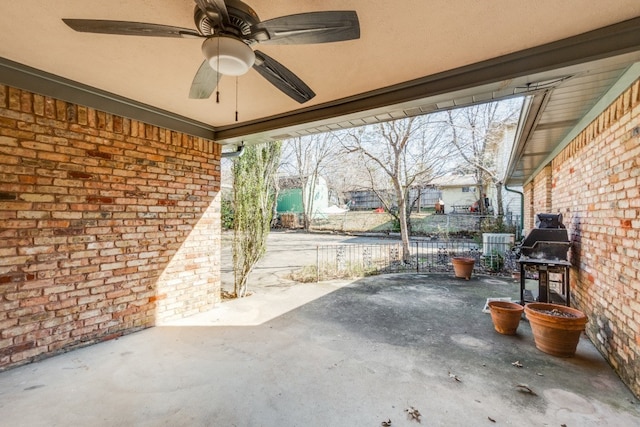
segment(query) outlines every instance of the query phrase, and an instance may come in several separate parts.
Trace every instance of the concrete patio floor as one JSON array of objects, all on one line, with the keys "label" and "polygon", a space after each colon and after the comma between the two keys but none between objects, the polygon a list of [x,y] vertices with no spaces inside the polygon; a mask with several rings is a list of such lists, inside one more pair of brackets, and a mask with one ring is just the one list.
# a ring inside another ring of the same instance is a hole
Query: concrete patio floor
[{"label": "concrete patio floor", "polygon": [[[157,327],[0,373],[0,426],[377,426],[390,419],[392,426],[471,426],[494,425],[535,426],[640,426],[640,405],[586,338],[581,339],[575,358],[561,359],[536,350],[528,322],[522,321],[516,336],[504,336],[494,332],[490,315],[481,312],[487,297],[518,297],[517,285],[511,280],[475,276],[469,282],[445,275],[401,275],[375,276],[352,282],[332,282],[291,286],[222,304],[210,312],[169,325]],[[406,409],[411,407],[420,411],[422,423],[409,419]],[[519,392],[518,384],[527,384],[537,395]]]}]

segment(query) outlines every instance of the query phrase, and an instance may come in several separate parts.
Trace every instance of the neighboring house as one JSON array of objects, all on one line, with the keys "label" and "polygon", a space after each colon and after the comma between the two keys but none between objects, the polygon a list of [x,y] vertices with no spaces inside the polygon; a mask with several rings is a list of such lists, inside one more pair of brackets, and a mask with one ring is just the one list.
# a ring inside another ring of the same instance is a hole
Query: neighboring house
[{"label": "neighboring house", "polygon": [[[449,174],[432,180],[432,184],[441,191],[441,196],[445,206],[445,213],[468,213],[471,206],[482,196],[477,193],[477,187],[475,179],[473,175]],[[492,196],[496,191],[492,188],[488,188],[486,193],[490,200],[490,207],[495,205]]]},{"label": "neighboring house", "polygon": [[[465,211],[465,207],[472,205],[482,197],[477,192],[475,177],[471,175],[461,175],[451,174],[437,179],[431,183],[442,190],[442,198],[445,203],[445,213],[461,212]],[[509,223],[520,224],[522,216],[522,186],[512,186],[508,190],[503,186],[502,193],[502,200],[504,216]],[[514,123],[503,132],[502,140],[498,145],[496,156],[497,177],[504,183],[507,171],[507,167],[514,142],[517,127]],[[497,214],[497,200],[495,187],[491,182],[485,189],[485,193],[489,200],[490,212]]]},{"label": "neighboring house", "polygon": [[522,237],[523,227],[522,203],[523,195],[522,197],[523,188],[520,186],[516,186],[508,188],[513,191],[508,191],[503,188],[503,199],[504,219],[506,224],[515,226],[519,232],[518,239]]},{"label": "neighboring house", "polygon": [[[277,202],[277,210],[278,214],[285,213],[297,213],[301,214],[303,212],[302,193],[302,184],[299,178],[295,177],[281,178],[279,183],[280,187]],[[319,176],[315,180],[309,179],[306,180],[307,205],[311,210],[310,217],[315,218],[322,217],[328,208],[329,192],[326,180]]]},{"label": "neighboring house", "polygon": [[[505,219],[509,224],[517,225],[518,230],[522,230],[522,226],[523,186],[508,186],[508,189],[503,186],[502,198],[503,196],[503,207]],[[497,159],[498,174],[499,178],[502,182],[506,182],[507,167],[511,154],[517,130],[517,125],[515,124],[506,129],[501,142],[498,146]]]}]

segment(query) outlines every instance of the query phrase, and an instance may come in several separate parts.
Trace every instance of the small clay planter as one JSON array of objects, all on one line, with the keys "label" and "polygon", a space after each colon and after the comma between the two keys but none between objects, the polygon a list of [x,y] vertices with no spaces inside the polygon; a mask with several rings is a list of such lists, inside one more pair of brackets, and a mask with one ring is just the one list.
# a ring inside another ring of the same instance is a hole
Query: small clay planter
[{"label": "small clay planter", "polygon": [[499,333],[507,335],[515,335],[520,322],[524,307],[516,303],[504,301],[490,301],[488,304],[495,330]]},{"label": "small clay planter", "polygon": [[461,257],[452,257],[452,265],[453,263],[455,277],[462,278],[469,280],[472,274],[473,269],[475,262],[475,258]]},{"label": "small clay planter", "polygon": [[576,349],[582,332],[588,320],[585,314],[579,310],[561,305],[544,303],[529,303],[524,308],[526,316],[530,323],[533,334],[536,347],[543,352],[560,357],[571,357],[575,355]]}]

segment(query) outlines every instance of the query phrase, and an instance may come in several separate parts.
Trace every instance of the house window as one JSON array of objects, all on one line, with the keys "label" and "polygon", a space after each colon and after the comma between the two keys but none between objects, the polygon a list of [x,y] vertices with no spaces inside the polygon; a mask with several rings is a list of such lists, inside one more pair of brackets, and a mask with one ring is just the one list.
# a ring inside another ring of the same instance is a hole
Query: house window
[{"label": "house window", "polygon": [[462,192],[475,192],[475,187],[462,187]]}]

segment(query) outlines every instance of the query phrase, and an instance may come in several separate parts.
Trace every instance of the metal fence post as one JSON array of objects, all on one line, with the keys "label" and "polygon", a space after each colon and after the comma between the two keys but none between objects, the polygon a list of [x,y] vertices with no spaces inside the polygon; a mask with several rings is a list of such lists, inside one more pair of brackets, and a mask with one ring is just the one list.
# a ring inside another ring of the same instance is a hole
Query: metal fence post
[{"label": "metal fence post", "polygon": [[416,272],[419,273],[420,271],[420,262],[418,248],[419,250],[419,242],[417,241],[415,242],[416,246],[415,254],[416,258]]}]

